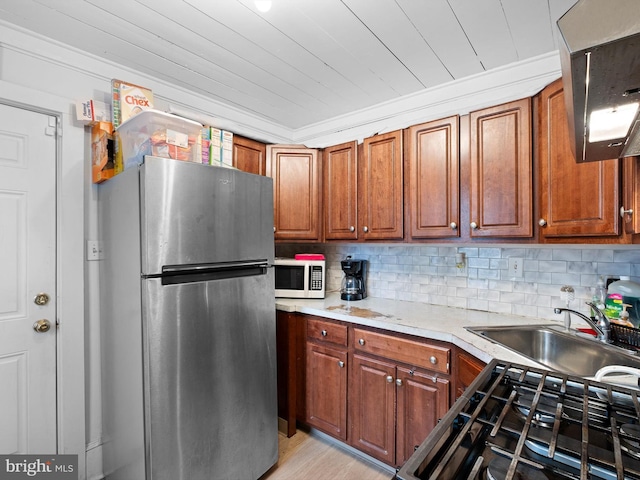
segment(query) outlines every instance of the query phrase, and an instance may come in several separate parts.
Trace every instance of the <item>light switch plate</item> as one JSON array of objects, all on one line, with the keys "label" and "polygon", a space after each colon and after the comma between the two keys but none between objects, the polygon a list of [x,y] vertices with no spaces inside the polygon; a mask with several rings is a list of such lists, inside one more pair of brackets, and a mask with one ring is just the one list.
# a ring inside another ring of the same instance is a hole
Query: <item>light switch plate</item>
[{"label": "light switch plate", "polygon": [[94,240],[87,240],[87,260],[90,261],[100,260],[104,258],[103,253],[103,249],[102,242]]},{"label": "light switch plate", "polygon": [[523,259],[521,258],[511,257],[507,260],[509,260],[508,267],[509,277],[522,278],[524,273],[523,270]]}]

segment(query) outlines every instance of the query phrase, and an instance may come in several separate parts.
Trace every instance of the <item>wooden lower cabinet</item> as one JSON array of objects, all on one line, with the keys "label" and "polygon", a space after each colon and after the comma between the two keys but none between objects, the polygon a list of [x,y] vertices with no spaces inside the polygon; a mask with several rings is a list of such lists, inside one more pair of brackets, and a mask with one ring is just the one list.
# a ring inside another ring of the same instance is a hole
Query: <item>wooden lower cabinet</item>
[{"label": "wooden lower cabinet", "polygon": [[[393,467],[403,465],[446,413],[453,402],[454,388],[461,388],[472,380],[483,366],[482,362],[444,342],[428,341],[415,337],[309,315],[294,314],[306,320],[305,335],[302,343],[305,347],[305,422],[308,426],[318,429]],[[458,364],[463,370],[458,376]]]},{"label": "wooden lower cabinet", "polygon": [[351,406],[349,420],[350,439],[349,443],[356,448],[388,464],[395,464],[395,400],[396,396],[395,377],[395,364],[361,355],[355,354],[352,362],[349,400]]},{"label": "wooden lower cabinet", "polygon": [[390,465],[400,466],[410,457],[416,447],[427,437],[438,421],[447,411],[450,405],[450,383],[448,378],[439,378],[437,374],[397,364],[392,361],[354,354],[351,364],[351,376],[349,400],[351,406],[349,419],[350,445]]},{"label": "wooden lower cabinet", "polygon": [[307,403],[306,408],[307,424],[346,442],[347,433],[347,351],[308,342],[307,347],[307,367],[306,376],[307,382],[306,397]]},{"label": "wooden lower cabinet", "polygon": [[463,351],[458,351],[456,355],[455,380],[455,400],[457,400],[483,369],[486,365],[485,363],[478,359]]},{"label": "wooden lower cabinet", "polygon": [[444,378],[429,372],[398,366],[397,371],[397,389],[396,464],[401,465],[405,463],[415,450],[429,434],[448,410],[450,406],[450,382],[448,378]]},{"label": "wooden lower cabinet", "polygon": [[288,437],[295,435],[297,421],[305,421],[305,359],[306,319],[304,315],[288,312],[276,311],[276,320],[277,362],[277,384],[278,416],[286,422],[286,433]]}]

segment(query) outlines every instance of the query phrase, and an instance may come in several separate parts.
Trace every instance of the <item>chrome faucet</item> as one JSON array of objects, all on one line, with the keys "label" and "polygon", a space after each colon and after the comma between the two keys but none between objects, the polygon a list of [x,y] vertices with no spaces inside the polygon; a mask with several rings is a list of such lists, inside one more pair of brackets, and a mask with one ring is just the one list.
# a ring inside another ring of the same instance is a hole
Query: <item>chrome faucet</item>
[{"label": "chrome faucet", "polygon": [[554,308],[554,313],[559,314],[563,312],[573,313],[587,322],[596,332],[599,340],[604,343],[611,343],[610,334],[611,329],[609,321],[602,311],[592,302],[586,302],[586,304],[590,306],[596,318],[589,317],[577,311],[566,308]]}]

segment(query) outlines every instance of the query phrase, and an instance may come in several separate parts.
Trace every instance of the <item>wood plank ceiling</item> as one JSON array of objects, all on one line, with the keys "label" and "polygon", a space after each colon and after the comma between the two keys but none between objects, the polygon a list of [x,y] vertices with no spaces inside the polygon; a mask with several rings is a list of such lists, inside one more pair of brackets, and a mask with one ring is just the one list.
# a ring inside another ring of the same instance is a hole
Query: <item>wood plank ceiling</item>
[{"label": "wood plank ceiling", "polygon": [[252,0],[1,0],[0,19],[108,60],[159,78],[292,129],[304,127],[448,82],[556,50],[559,34],[555,22],[576,0],[272,0],[272,9],[260,14]]}]

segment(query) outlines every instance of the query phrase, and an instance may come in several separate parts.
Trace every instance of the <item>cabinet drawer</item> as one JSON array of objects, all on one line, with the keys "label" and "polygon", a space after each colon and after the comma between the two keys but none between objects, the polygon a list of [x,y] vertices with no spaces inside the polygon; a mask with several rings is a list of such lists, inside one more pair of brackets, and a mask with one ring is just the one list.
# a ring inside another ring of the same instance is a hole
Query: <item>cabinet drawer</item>
[{"label": "cabinet drawer", "polygon": [[307,324],[307,335],[309,339],[332,343],[338,345],[347,346],[347,326],[331,322],[310,318]]},{"label": "cabinet drawer", "polygon": [[357,350],[380,356],[410,365],[424,368],[433,371],[441,373],[450,373],[450,349],[443,347],[421,343],[421,342],[392,336],[375,332],[354,328],[354,348]]}]

